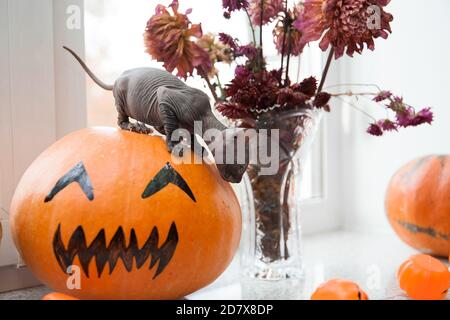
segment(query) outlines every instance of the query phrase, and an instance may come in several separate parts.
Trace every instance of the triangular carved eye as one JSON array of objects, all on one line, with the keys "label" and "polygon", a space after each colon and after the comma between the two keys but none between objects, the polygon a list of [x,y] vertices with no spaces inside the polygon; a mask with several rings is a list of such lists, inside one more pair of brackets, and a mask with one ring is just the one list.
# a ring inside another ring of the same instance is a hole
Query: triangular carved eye
[{"label": "triangular carved eye", "polygon": [[161,169],[148,185],[142,195],[142,198],[145,199],[155,194],[160,191],[164,188],[171,183],[171,184],[175,185],[185,192],[195,203],[196,201],[195,197],[191,190],[186,182],[176,170],[168,162],[163,169]]},{"label": "triangular carved eye", "polygon": [[45,203],[49,202],[62,190],[73,182],[77,182],[81,188],[83,192],[90,201],[94,200],[93,188],[90,179],[83,162],[80,162],[67,173],[59,180],[51,191],[45,199]]}]

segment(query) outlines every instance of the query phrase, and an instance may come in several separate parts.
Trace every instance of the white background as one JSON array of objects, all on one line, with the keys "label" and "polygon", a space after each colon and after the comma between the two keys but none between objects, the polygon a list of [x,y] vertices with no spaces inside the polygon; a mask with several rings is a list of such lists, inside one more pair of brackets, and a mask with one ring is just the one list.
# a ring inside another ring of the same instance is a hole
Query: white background
[{"label": "white background", "polygon": [[[449,101],[450,85],[449,81],[450,67],[450,0],[397,0],[391,2],[387,9],[395,16],[392,25],[393,33],[387,41],[381,39],[376,41],[376,50],[351,59],[344,59],[342,65],[342,82],[375,83],[404,97],[409,104],[420,107],[432,107],[436,118],[432,126],[426,125],[422,127],[403,130],[379,138],[366,135],[364,131],[368,124],[365,116],[346,108],[348,118],[344,117],[344,134],[340,151],[342,167],[342,171],[340,180],[343,200],[341,210],[344,228],[360,231],[391,231],[384,213],[384,196],[390,178],[398,168],[414,158],[429,154],[450,154],[450,105]],[[383,117],[385,111],[366,105],[368,111]]]}]

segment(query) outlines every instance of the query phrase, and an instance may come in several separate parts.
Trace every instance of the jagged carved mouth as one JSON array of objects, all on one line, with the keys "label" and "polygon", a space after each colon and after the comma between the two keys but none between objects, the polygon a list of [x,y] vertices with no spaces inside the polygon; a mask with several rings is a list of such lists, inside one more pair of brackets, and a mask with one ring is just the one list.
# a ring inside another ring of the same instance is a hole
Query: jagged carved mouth
[{"label": "jagged carved mouth", "polygon": [[171,260],[175,252],[178,242],[178,234],[176,225],[173,221],[170,228],[165,242],[159,247],[159,232],[157,227],[153,228],[145,243],[139,248],[138,240],[134,229],[131,229],[128,241],[122,227],[118,228],[107,246],[105,231],[104,229],[100,230],[94,240],[87,246],[84,229],[81,225],[74,231],[69,240],[66,247],[64,244],[61,233],[61,223],[58,227],[55,233],[53,241],[53,250],[58,263],[65,274],[72,264],[77,255],[84,273],[89,279],[89,265],[94,258],[98,276],[100,278],[107,263],[109,266],[109,274],[112,274],[120,258],[128,272],[132,271],[134,262],[137,269],[142,268],[149,259],[149,269],[151,269],[158,263],[153,279],[159,276],[165,269]]}]

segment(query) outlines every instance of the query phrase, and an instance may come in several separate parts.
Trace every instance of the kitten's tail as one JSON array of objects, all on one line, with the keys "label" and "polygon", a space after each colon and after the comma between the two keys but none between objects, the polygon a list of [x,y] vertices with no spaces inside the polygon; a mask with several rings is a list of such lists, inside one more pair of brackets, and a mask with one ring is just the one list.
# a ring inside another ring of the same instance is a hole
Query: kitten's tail
[{"label": "kitten's tail", "polygon": [[85,63],[74,51],[69,48],[65,46],[62,47],[74,56],[74,57],[80,64],[85,71],[96,84],[102,88],[106,90],[111,91],[113,90],[113,85],[108,85],[103,82],[89,69]]}]

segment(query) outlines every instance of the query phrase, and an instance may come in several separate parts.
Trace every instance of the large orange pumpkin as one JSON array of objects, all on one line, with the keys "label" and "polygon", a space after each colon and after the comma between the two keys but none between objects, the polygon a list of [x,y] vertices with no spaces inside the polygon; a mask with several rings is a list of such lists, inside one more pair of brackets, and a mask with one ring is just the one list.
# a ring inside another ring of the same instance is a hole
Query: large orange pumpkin
[{"label": "large orange pumpkin", "polygon": [[[241,226],[241,214],[238,202],[230,185],[222,180],[214,165],[173,164],[162,138],[142,135],[110,128],[94,128],[79,131],[63,138],[38,157],[22,177],[14,196],[11,208],[11,231],[16,245],[27,265],[40,280],[54,290],[80,299],[177,299],[195,291],[214,281],[230,263],[239,243]],[[79,286],[76,280],[77,270],[80,277]],[[68,267],[72,275],[67,274]]]},{"label": "large orange pumpkin", "polygon": [[413,247],[425,253],[448,257],[450,250],[450,156],[428,156],[413,161],[401,168],[394,176],[389,185],[386,197],[386,209],[389,221],[400,238]]}]

